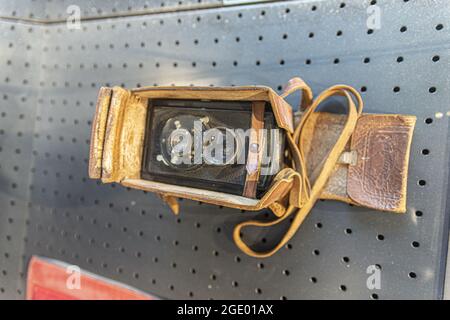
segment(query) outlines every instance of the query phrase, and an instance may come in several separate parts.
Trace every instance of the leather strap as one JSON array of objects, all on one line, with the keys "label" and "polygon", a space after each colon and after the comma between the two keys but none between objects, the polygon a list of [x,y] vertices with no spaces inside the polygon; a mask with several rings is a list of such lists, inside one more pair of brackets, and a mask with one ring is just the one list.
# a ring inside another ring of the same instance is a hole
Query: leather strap
[{"label": "leather strap", "polygon": [[[351,137],[356,125],[358,118],[362,114],[363,104],[361,96],[354,88],[344,85],[339,85],[333,86],[324,91],[312,102],[312,91],[300,78],[293,78],[282,96],[285,97],[298,90],[303,90],[302,101],[302,107],[305,107],[305,111],[298,125],[295,129],[293,134],[287,133],[287,138],[292,157],[292,168],[298,173],[300,178],[298,183],[293,185],[289,195],[289,206],[283,215],[272,221],[268,222],[264,222],[253,220],[240,223],[235,228],[233,234],[233,238],[236,244],[245,254],[259,258],[263,258],[271,256],[284,246],[294,235],[318,199],[343,151],[346,145]],[[346,98],[347,102],[347,119],[340,135],[335,144],[328,154],[324,161],[320,172],[312,185],[306,170],[306,161],[302,146],[302,142],[305,138],[303,129],[310,116],[318,107],[322,102],[332,96],[342,96]],[[295,212],[296,214],[286,233],[274,248],[264,252],[257,252],[250,248],[241,238],[241,230],[245,227],[249,226],[258,227],[269,227],[277,224],[283,221]],[[356,105],[353,99],[356,99]]]},{"label": "leather strap", "polygon": [[257,184],[259,179],[261,168],[261,162],[263,151],[263,137],[262,130],[264,127],[264,121],[265,101],[256,101],[252,103],[251,131],[249,139],[249,147],[246,168],[247,174],[243,194],[244,197],[252,198],[256,198]]},{"label": "leather strap", "polygon": [[293,77],[295,78],[290,79],[287,84],[284,88],[283,92],[281,95],[282,98],[285,98],[291,94],[297,91],[302,91],[302,97],[300,105],[300,110],[304,110],[309,106],[311,105],[313,98],[313,94],[311,89],[302,79],[298,77]]}]

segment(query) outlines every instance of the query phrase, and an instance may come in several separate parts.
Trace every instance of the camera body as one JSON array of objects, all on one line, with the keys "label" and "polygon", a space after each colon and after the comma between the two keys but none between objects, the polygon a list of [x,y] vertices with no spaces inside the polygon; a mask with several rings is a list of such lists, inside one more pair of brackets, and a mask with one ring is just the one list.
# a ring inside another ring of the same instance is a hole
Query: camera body
[{"label": "camera body", "polygon": [[252,198],[260,198],[282,166],[284,145],[284,132],[279,129],[269,103],[264,102],[212,100],[172,99],[149,99],[146,123],[141,177],[147,180],[245,196]]}]

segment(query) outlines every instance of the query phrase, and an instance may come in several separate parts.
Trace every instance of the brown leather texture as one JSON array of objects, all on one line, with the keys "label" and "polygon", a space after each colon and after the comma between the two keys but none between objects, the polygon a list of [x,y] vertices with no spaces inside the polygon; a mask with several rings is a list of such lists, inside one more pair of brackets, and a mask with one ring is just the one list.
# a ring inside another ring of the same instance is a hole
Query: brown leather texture
[{"label": "brown leather texture", "polygon": [[103,151],[106,126],[112,92],[113,91],[111,88],[103,87],[99,90],[98,98],[97,99],[96,110],[92,124],[90,151],[89,162],[89,177],[93,179],[101,178],[102,164]]},{"label": "brown leather texture", "polygon": [[262,86],[219,87],[190,87],[181,86],[177,87],[171,86],[162,86],[160,87],[144,87],[131,90],[131,93],[139,96],[143,98],[148,98],[157,99],[161,98],[170,99],[205,99],[216,100],[239,101],[266,101],[270,103],[279,127],[291,133],[292,133],[294,128],[292,107],[270,87]]},{"label": "brown leather texture", "polygon": [[131,129],[123,126],[123,118],[130,93],[125,89],[118,87],[114,87],[111,99],[104,139],[102,162],[102,172],[101,176],[104,183],[111,182],[117,182],[121,180],[119,175],[122,151],[120,149],[120,137],[124,131]]},{"label": "brown leather texture", "polygon": [[380,210],[399,212],[406,212],[406,188],[409,156],[412,133],[416,120],[413,116],[391,115],[363,115],[358,121],[351,143],[351,149],[357,151],[358,157],[356,165],[349,165],[347,181],[347,193],[351,199],[361,205]]},{"label": "brown leather texture", "polygon": [[251,131],[249,143],[250,147],[248,151],[247,162],[246,166],[247,172],[243,193],[243,197],[256,198],[257,184],[260,176],[261,166],[261,162],[263,151],[263,135],[261,131],[264,127],[264,122],[265,102],[261,101],[256,101],[252,103]]},{"label": "brown leather texture", "polygon": [[[314,182],[323,164],[324,160],[338,138],[343,127],[346,119],[345,115],[329,113],[330,112],[316,112],[310,116],[309,120],[304,127],[305,134],[308,138],[303,141],[305,156],[307,160],[307,171],[311,181]],[[329,179],[320,197],[322,199],[336,200],[350,202],[347,193],[347,165],[337,164],[332,175]],[[346,151],[349,151],[349,144],[347,144]]]},{"label": "brown leather texture", "polygon": [[[320,199],[336,200],[384,211],[399,212],[406,212],[406,189],[409,153],[415,121],[415,116],[364,114],[358,120],[351,140],[346,147],[347,152],[355,152],[356,158],[354,164],[338,163],[321,194]],[[321,168],[322,163],[341,132],[345,121],[345,115],[322,112],[315,112],[305,126],[306,134],[311,138],[304,141],[304,146],[308,175],[313,183]]]}]

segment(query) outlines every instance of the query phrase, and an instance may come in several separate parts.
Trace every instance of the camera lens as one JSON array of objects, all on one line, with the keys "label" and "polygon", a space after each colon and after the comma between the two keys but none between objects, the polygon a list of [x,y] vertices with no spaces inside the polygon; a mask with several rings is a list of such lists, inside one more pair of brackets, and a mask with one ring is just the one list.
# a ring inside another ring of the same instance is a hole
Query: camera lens
[{"label": "camera lens", "polygon": [[234,130],[224,127],[217,127],[207,131],[203,138],[204,159],[207,164],[219,166],[227,165],[235,163],[242,149],[241,142],[238,138]]}]

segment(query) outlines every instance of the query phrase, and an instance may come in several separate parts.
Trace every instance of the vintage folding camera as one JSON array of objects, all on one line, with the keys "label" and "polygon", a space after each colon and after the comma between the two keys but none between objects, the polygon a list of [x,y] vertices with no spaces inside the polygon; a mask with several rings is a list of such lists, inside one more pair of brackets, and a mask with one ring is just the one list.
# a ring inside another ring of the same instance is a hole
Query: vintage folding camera
[{"label": "vintage folding camera", "polygon": [[273,112],[267,102],[194,100],[174,99],[149,99],[146,125],[142,166],[142,178],[149,180],[245,196],[251,198],[260,197],[268,188],[274,177],[279,171],[283,163],[284,143],[284,133],[276,124]]},{"label": "vintage folding camera", "polygon": [[101,178],[104,183],[119,182],[124,185],[158,193],[166,200],[170,197],[181,197],[244,209],[255,210],[263,204],[262,199],[273,184],[276,177],[285,166],[285,149],[286,131],[293,131],[293,116],[291,107],[269,87],[248,86],[244,87],[151,87],[128,90],[118,87],[100,89],[92,131],[89,170],[90,178]]}]

